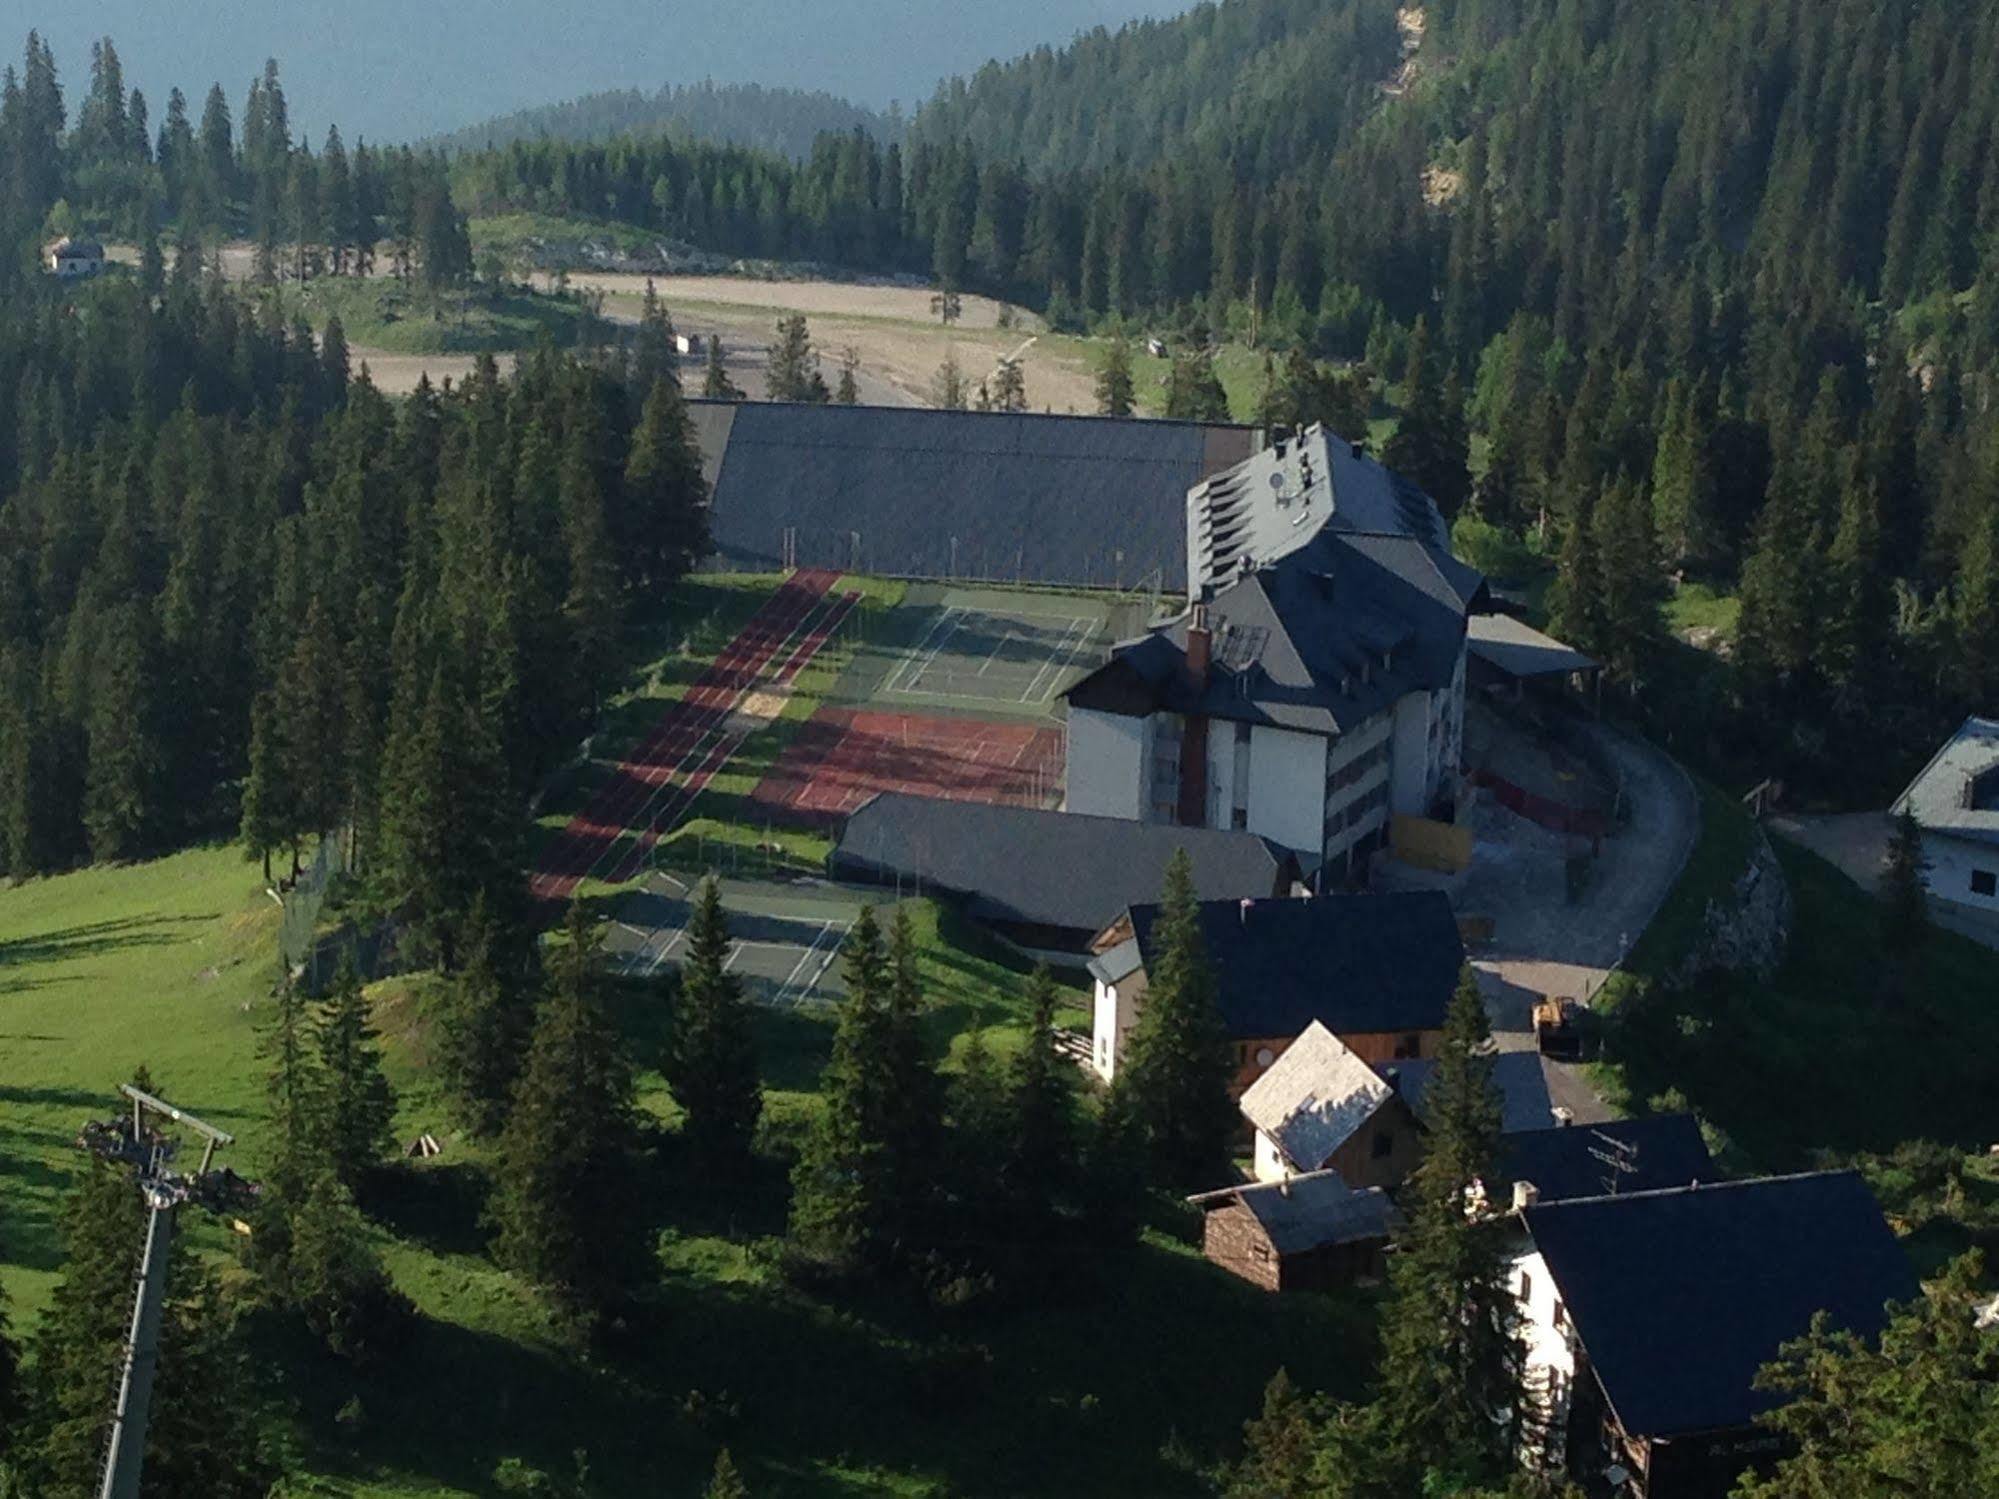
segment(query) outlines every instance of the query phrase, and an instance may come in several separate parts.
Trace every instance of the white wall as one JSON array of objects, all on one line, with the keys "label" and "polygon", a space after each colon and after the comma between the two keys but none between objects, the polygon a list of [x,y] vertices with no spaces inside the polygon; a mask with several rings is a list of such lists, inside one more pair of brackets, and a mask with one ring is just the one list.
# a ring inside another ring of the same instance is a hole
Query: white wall
[{"label": "white wall", "polygon": [[1937,834],[1925,834],[1923,841],[1923,851],[1928,866],[1925,876],[1929,891],[1937,899],[1977,910],[1999,913],[1999,898],[1973,894],[1971,876],[1975,870],[1989,871],[1999,877],[1999,845],[1981,844]]},{"label": "white wall", "polygon": [[1538,1414],[1548,1438],[1548,1449],[1539,1454],[1524,1450],[1523,1457],[1531,1466],[1561,1468],[1569,1409],[1577,1367],[1576,1348],[1572,1329],[1563,1317],[1559,1326],[1560,1295],[1539,1252],[1528,1249],[1516,1255],[1507,1272],[1519,1315],[1516,1329],[1524,1347],[1523,1386],[1527,1399],[1539,1407]]},{"label": "white wall", "polygon": [[1260,1182],[1271,1182],[1284,1180],[1292,1174],[1275,1144],[1264,1131],[1258,1130],[1255,1134],[1254,1163],[1254,1178]]},{"label": "white wall", "polygon": [[1113,1081],[1127,1036],[1136,1020],[1137,1004],[1143,993],[1146,983],[1143,970],[1137,970],[1115,986],[1096,981],[1093,1009],[1092,1067],[1105,1082]]},{"label": "white wall", "polygon": [[1148,720],[1072,708],[1067,721],[1066,811],[1141,821],[1144,816],[1147,768],[1144,753]]},{"label": "white wall", "polygon": [[1227,829],[1233,826],[1232,815],[1238,796],[1235,784],[1237,767],[1236,726],[1235,721],[1216,718],[1207,721],[1208,786],[1205,825],[1211,828]]},{"label": "white wall", "polygon": [[1252,731],[1248,809],[1248,831],[1269,838],[1285,847],[1318,855],[1323,847],[1327,740],[1320,736],[1258,725]]},{"label": "white wall", "polygon": [[1429,742],[1430,706],[1431,694],[1417,691],[1400,699],[1394,706],[1389,807],[1394,814],[1421,816],[1428,811],[1431,754]]}]

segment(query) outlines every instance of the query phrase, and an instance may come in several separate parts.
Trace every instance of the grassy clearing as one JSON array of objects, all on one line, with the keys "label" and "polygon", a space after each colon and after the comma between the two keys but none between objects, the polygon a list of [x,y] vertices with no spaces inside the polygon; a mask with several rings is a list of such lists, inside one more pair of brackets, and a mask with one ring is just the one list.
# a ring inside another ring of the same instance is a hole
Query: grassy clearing
[{"label": "grassy clearing", "polygon": [[543,294],[517,288],[493,295],[483,290],[432,292],[385,277],[362,279],[325,277],[282,293],[287,310],[300,309],[315,329],[323,329],[330,318],[338,315],[349,343],[398,355],[504,353],[532,348],[546,335],[561,349],[574,346],[593,318],[592,311],[581,296]]},{"label": "grassy clearing", "polygon": [[0,893],[0,1205],[0,1258],[5,1260],[7,1289],[24,1321],[38,1312],[59,1259],[55,1222],[62,1194],[86,1160],[72,1142],[85,1118],[113,1113],[117,1087],[144,1061],[165,1096],[244,1138],[235,1165],[249,1171],[259,1162],[253,1124],[261,1109],[261,1068],[254,1057],[257,1012],[276,975],[278,907],[260,890],[259,871],[234,848],[205,848],[140,866],[108,867],[27,882]]},{"label": "grassy clearing", "polygon": [[1740,612],[1740,600],[1734,594],[1719,592],[1705,583],[1689,582],[1680,585],[1668,598],[1664,612],[1668,627],[1674,634],[1684,636],[1688,631],[1699,629],[1716,631],[1721,639],[1733,638]]},{"label": "grassy clearing", "polygon": [[1702,786],[1702,835],[1682,879],[1604,997],[1610,1036],[1598,1080],[1613,1101],[1634,1108],[1672,1087],[1729,1139],[1745,1167],[1772,1171],[1800,1168],[1822,1151],[1885,1151],[1905,1140],[1928,1139],[1981,1150],[1991,1136],[1990,1097],[1999,1096],[1999,1016],[1990,999],[1999,989],[1999,954],[1939,931],[1905,964],[1885,955],[1879,905],[1827,862],[1787,843],[1775,847],[1796,904],[1788,958],[1768,983],[1745,975],[1714,976],[1679,988],[1666,982],[1699,931],[1708,899],[1723,896],[1747,860],[1753,830],[1745,812],[1722,793]]}]

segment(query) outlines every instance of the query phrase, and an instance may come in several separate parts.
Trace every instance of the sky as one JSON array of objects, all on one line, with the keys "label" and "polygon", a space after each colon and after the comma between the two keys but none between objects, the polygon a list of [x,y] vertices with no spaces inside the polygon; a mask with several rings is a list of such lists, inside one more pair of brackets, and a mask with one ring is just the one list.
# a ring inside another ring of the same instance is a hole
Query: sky
[{"label": "sky", "polygon": [[470,124],[496,114],[597,90],[714,80],[823,89],[878,108],[899,99],[907,109],[926,98],[940,79],[1044,42],[1063,43],[1081,29],[1182,10],[1193,0],[867,0],[389,0],[0,0],[0,52],[15,61],[28,30],[36,27],[52,46],[71,108],[87,86],[90,41],[107,33],[115,41],[128,84],[143,87],[156,125],[170,87],[180,85],[196,111],[211,82],[221,81],[235,112],[266,57],[278,58],[295,131],[317,138],[334,122],[348,139],[405,140]]}]

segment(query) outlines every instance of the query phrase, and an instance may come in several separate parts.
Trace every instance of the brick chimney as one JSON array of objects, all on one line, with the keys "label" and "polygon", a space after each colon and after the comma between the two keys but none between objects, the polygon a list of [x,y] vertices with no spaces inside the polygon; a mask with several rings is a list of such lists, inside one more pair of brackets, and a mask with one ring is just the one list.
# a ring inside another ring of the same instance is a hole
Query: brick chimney
[{"label": "brick chimney", "polygon": [[1205,603],[1197,603],[1194,607],[1187,632],[1186,649],[1186,669],[1196,692],[1206,689],[1212,665],[1213,638]]}]

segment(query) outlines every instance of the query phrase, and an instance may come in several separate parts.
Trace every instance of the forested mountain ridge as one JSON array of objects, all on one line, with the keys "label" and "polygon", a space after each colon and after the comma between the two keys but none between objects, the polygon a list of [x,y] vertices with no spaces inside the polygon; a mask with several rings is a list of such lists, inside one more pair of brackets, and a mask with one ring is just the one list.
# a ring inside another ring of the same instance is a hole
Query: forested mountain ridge
[{"label": "forested mountain ridge", "polygon": [[708,80],[696,84],[668,85],[652,92],[636,89],[606,91],[503,115],[439,136],[426,144],[452,153],[507,145],[517,140],[601,141],[624,134],[673,133],[716,144],[740,146],[793,159],[807,157],[819,135],[861,129],[885,142],[899,137],[905,127],[899,113],[881,113],[827,92],[765,87],[757,84],[721,84]]},{"label": "forested mountain ridge", "polygon": [[1232,0],[1203,4],[1172,20],[1135,21],[1115,31],[1100,28],[1059,49],[1047,46],[945,83],[910,125],[912,140],[934,144],[971,140],[991,159],[1018,161],[1033,173],[1145,166],[1193,147],[1219,151],[1263,177],[1326,155],[1374,106],[1402,56],[1396,5],[1387,0]]}]

